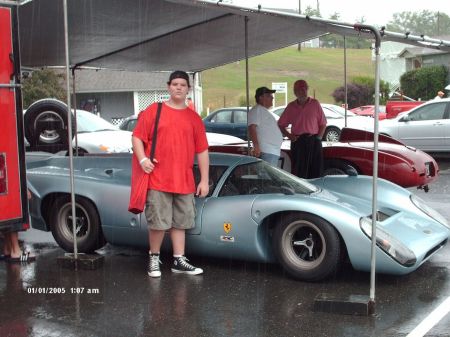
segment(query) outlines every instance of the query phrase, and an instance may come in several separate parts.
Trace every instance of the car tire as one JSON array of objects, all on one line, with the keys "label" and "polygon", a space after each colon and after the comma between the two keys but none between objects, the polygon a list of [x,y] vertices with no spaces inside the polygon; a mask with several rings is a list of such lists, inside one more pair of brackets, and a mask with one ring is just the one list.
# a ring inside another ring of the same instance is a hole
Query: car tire
[{"label": "car tire", "polygon": [[358,170],[355,166],[350,163],[343,160],[335,159],[331,159],[333,160],[325,160],[324,165],[324,176],[329,175],[349,175],[354,176],[358,174]]},{"label": "car tire", "polygon": [[273,238],[274,253],[284,270],[291,276],[296,279],[306,281],[317,281],[325,279],[336,273],[341,264],[341,242],[338,234],[332,225],[323,219],[314,215],[307,213],[291,213],[280,217],[280,223],[275,227]]},{"label": "car tire", "polygon": [[[88,200],[81,197],[76,197],[77,231],[77,250],[81,253],[89,253],[104,246],[105,244],[101,228],[99,215],[94,205]],[[61,248],[68,252],[74,252],[74,247],[72,221],[72,208],[70,196],[66,195],[57,198],[53,205],[53,212],[51,213],[50,224],[52,233],[55,240]]]},{"label": "car tire", "polygon": [[329,127],[327,128],[326,129],[323,138],[324,141],[334,142],[338,142],[340,138],[341,132],[341,131],[339,128],[335,127]]},{"label": "car tire", "polygon": [[[36,102],[29,106],[24,116],[25,133],[25,137],[32,147],[41,146],[55,146],[56,150],[54,151],[60,151],[62,146],[67,149],[68,141],[67,137],[68,127],[67,118],[68,112],[67,105],[63,102],[53,99],[44,99]],[[72,135],[75,135],[75,120],[72,115]]]}]

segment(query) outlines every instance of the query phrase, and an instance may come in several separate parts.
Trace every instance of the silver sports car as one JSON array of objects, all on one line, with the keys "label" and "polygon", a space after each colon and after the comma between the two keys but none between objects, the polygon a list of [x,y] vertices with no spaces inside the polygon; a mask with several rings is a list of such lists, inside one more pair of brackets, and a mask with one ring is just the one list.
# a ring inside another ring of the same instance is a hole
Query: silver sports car
[{"label": "silver sports car", "polygon": [[[196,199],[196,227],[187,232],[187,253],[264,262],[277,262],[294,278],[310,281],[321,280],[335,273],[346,259],[356,270],[370,271],[372,220],[371,202],[372,176],[329,176],[309,181],[298,178],[280,169],[275,168],[258,159],[246,156],[212,153],[210,157],[210,194],[205,198]],[[130,190],[130,154],[113,155],[87,156],[74,158],[76,206],[76,232],[79,252],[91,252],[107,243],[148,248],[147,226],[144,216],[127,212]],[[450,233],[449,225],[443,217],[407,190],[380,178],[378,185],[378,208],[376,262],[377,273],[406,274],[416,269],[447,243]],[[71,211],[68,157],[29,153],[27,160],[28,187],[32,194],[30,209],[33,228],[52,232],[55,239],[62,248],[71,252],[73,248],[73,216]],[[198,177],[198,170],[194,166],[194,174]],[[169,239],[164,243],[169,249]]]}]

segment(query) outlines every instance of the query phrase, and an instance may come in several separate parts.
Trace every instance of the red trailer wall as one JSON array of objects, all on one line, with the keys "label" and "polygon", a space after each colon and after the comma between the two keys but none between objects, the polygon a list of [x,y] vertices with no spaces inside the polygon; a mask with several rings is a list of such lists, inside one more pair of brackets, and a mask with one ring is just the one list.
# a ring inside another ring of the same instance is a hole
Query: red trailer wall
[{"label": "red trailer wall", "polygon": [[12,223],[16,220],[20,222],[24,216],[22,200],[23,192],[23,184],[21,184],[21,165],[19,157],[19,145],[18,120],[23,116],[17,116],[16,107],[16,95],[15,88],[6,87],[11,84],[11,80],[14,79],[12,23],[12,9],[0,7],[0,180],[2,183],[0,187],[0,224],[6,221]]}]

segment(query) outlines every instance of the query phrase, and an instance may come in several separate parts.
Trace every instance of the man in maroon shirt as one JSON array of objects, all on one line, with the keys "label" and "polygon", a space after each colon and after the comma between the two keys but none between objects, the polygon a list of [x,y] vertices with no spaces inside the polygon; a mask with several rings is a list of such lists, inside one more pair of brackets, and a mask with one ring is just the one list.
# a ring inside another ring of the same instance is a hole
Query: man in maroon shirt
[{"label": "man in maroon shirt", "polygon": [[[323,161],[322,144],[321,140],[325,130],[327,121],[321,106],[317,100],[307,95],[308,85],[306,81],[299,80],[294,83],[294,93],[297,99],[289,103],[278,121],[278,125],[283,135],[287,137],[291,140],[291,151],[292,173],[299,177],[308,179],[319,177],[323,174]],[[291,133],[286,129],[291,124]]]}]

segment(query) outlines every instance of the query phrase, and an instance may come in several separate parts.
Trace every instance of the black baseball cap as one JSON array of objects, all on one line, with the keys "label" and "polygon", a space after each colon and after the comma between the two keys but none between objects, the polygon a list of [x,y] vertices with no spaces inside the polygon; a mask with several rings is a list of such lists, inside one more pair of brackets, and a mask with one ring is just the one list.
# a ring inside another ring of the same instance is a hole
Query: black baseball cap
[{"label": "black baseball cap", "polygon": [[267,93],[268,93],[272,94],[276,92],[276,90],[272,90],[266,87],[259,87],[258,89],[257,87],[255,94],[255,98],[256,100],[261,96]]},{"label": "black baseball cap", "polygon": [[171,81],[178,78],[184,79],[186,80],[189,87],[190,87],[189,76],[185,71],[177,70],[170,74],[169,79],[167,83],[169,86],[171,82]]}]

